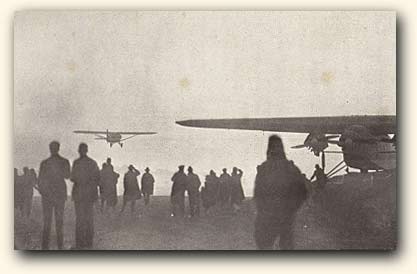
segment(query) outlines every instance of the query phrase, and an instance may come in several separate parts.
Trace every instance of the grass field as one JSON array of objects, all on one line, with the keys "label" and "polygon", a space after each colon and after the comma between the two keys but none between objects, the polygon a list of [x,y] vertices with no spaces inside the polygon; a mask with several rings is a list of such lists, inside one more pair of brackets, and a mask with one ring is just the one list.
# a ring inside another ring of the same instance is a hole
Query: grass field
[{"label": "grass field", "polygon": [[[354,174],[333,179],[322,191],[311,191],[310,196],[299,211],[294,225],[296,249],[306,250],[363,249],[393,249],[396,245],[396,182],[395,175],[382,173],[377,175]],[[145,208],[141,199],[137,204],[137,211],[132,215],[128,209],[122,214],[119,213],[120,201],[115,212],[100,213],[97,209],[95,215],[95,230],[94,249],[101,250],[252,250],[256,248],[253,237],[253,227],[256,211],[252,199],[244,201],[241,211],[235,214],[229,209],[223,210],[217,209],[209,215],[202,213],[201,217],[193,219],[178,219],[170,217],[170,206],[169,197],[157,196],[152,198],[150,206]],[[40,249],[40,238],[42,226],[42,215],[40,205],[40,199],[36,197],[33,204],[33,211],[30,219],[24,219],[15,211],[15,231],[14,236],[16,249],[35,250]],[[73,204],[70,200],[66,203],[64,226],[64,248],[69,250],[74,243],[75,218]],[[51,249],[56,248],[54,229],[51,236]]]}]

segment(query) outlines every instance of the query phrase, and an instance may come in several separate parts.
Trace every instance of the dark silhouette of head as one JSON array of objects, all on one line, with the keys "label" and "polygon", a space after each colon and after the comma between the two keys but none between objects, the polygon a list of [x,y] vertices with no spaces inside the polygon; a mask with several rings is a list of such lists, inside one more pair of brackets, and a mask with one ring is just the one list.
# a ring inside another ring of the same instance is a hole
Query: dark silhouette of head
[{"label": "dark silhouette of head", "polygon": [[108,163],[103,163],[102,165],[102,169],[106,168],[107,164]]},{"label": "dark silhouette of head", "polygon": [[78,150],[79,153],[81,157],[83,157],[87,156],[88,148],[87,144],[83,143],[80,143]]},{"label": "dark silhouette of head", "polygon": [[179,171],[183,172],[184,170],[184,165],[179,165],[181,166],[178,166]]},{"label": "dark silhouette of head", "polygon": [[215,170],[210,170],[210,175],[215,176],[217,174],[213,171]]},{"label": "dark silhouette of head", "polygon": [[134,167],[131,163],[128,167],[129,172],[130,171],[133,171],[134,169]]},{"label": "dark silhouette of head", "polygon": [[188,168],[188,173],[192,173],[191,174],[193,173],[193,169],[190,165]]},{"label": "dark silhouette of head", "polygon": [[111,165],[111,161],[112,161],[110,157],[108,157],[106,161],[107,164],[110,165]]},{"label": "dark silhouette of head", "polygon": [[225,173],[226,175],[227,171],[227,168],[223,168],[222,170],[224,174]]},{"label": "dark silhouette of head", "polygon": [[317,163],[315,166],[315,169],[320,169],[320,167]]},{"label": "dark silhouette of head", "polygon": [[29,172],[32,176],[36,176],[36,172],[34,168],[30,168],[29,171]]},{"label": "dark silhouette of head", "polygon": [[51,155],[58,155],[58,154],[60,147],[60,143],[56,141],[52,141],[49,145],[49,147]]},{"label": "dark silhouette of head", "polygon": [[286,158],[283,145],[282,140],[278,135],[273,135],[269,137],[267,152],[267,159],[286,159]]},{"label": "dark silhouette of head", "polygon": [[149,173],[150,170],[149,167],[146,167],[145,170],[146,173]]},{"label": "dark silhouette of head", "polygon": [[236,174],[238,170],[238,168],[237,167],[233,167],[232,172],[234,174]]},{"label": "dark silhouette of head", "polygon": [[28,175],[29,171],[29,168],[28,167],[24,167],[23,169],[23,173],[24,175]]}]

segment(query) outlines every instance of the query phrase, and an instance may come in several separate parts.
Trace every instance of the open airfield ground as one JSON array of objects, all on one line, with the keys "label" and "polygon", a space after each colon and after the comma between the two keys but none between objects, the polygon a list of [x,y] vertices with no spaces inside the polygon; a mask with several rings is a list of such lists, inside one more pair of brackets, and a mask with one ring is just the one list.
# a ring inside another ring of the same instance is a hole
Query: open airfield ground
[{"label": "open airfield ground", "polygon": [[[309,197],[300,209],[294,224],[295,238],[295,248],[303,250],[374,249],[393,250],[396,246],[397,227],[396,214],[396,178],[395,173],[382,172],[377,174],[353,174],[333,178],[323,190],[318,190],[312,185],[308,185]],[[178,219],[170,217],[170,198],[165,196],[152,197],[151,203],[146,209],[142,200],[138,200],[136,213],[131,214],[128,206],[123,214],[119,213],[122,198],[120,196],[117,208],[114,212],[100,213],[96,207],[95,216],[95,228],[94,249],[101,250],[252,250],[256,248],[253,236],[256,209],[251,197],[245,200],[240,211],[234,215],[231,209],[216,209],[208,215],[202,212],[200,218],[191,218]],[[42,215],[39,197],[35,197],[31,219],[24,219],[15,211],[14,220],[15,224],[14,231],[15,249],[40,250],[40,239],[42,227]],[[64,249],[70,249],[74,244],[75,217],[73,204],[69,198],[66,204],[64,226]],[[56,248],[55,232],[52,228],[51,249]]]}]

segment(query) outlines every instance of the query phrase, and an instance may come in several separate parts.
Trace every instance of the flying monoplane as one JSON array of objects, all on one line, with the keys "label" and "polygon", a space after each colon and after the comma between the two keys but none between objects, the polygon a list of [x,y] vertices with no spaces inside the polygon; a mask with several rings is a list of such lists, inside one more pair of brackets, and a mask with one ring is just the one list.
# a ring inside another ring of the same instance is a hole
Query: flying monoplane
[{"label": "flying monoplane", "polygon": [[[388,170],[396,168],[396,116],[382,115],[374,115],[370,116],[350,116],[316,117],[262,118],[234,119],[213,119],[176,121],[176,123],[185,126],[206,128],[253,130],[280,132],[308,133],[304,143],[291,148],[306,148],[313,152],[316,157],[321,155],[323,169],[325,165],[325,153],[339,153],[343,154],[343,160],[326,174],[332,176],[347,166],[358,169],[362,172],[366,172],[370,170]],[[332,151],[328,150],[329,144],[333,144],[339,146],[341,150]]]},{"label": "flying monoplane", "polygon": [[[97,131],[81,130],[77,130],[73,132],[79,134],[91,134],[96,136],[94,140],[103,140],[109,143],[109,144],[111,148],[114,143],[118,143],[122,148],[123,146],[123,141],[130,139],[139,135],[149,135],[156,134],[156,132],[133,132],[111,131],[108,130],[104,131]],[[123,135],[127,135],[127,137],[123,138]]]}]

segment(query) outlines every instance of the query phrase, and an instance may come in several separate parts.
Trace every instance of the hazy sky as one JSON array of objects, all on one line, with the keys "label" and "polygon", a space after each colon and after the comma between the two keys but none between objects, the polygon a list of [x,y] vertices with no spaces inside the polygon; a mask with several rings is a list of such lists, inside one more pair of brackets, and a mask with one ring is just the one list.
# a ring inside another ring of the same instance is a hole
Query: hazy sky
[{"label": "hazy sky", "polygon": [[[82,141],[89,143],[90,155],[100,163],[110,156],[116,166],[134,164],[141,168],[161,169],[174,171],[179,164],[192,164],[202,177],[211,168],[219,170],[223,167],[240,166],[245,172],[244,189],[251,191],[256,167],[264,158],[268,133],[245,131],[199,129],[182,127],[175,124],[176,120],[196,118],[230,118],[381,114],[396,114],[395,73],[395,12],[130,12],[37,12],[17,12],[14,27],[14,83],[15,167],[27,165],[38,168],[40,160],[48,156],[48,143],[53,139],[62,143],[62,154],[72,161],[77,157],[77,146]],[[76,129],[99,130],[157,131],[158,135],[135,138],[126,142],[122,150],[117,145],[110,149],[105,142],[93,140],[93,136],[76,135],[71,132]],[[289,156],[309,175],[317,158],[305,150],[286,150]],[[300,144],[306,138],[305,134],[282,134],[286,145]],[[164,194],[170,182],[160,182],[159,193]],[[338,156],[328,158],[330,162],[338,162]]]}]

